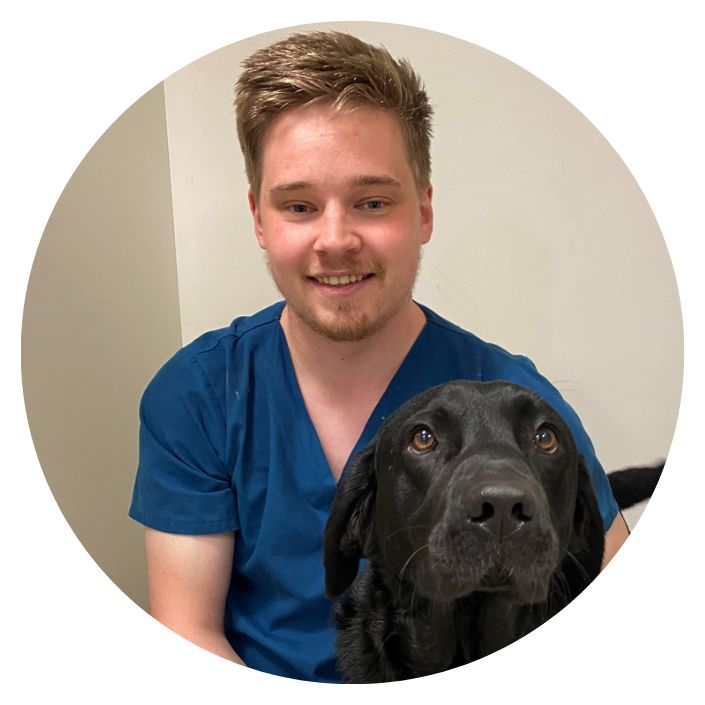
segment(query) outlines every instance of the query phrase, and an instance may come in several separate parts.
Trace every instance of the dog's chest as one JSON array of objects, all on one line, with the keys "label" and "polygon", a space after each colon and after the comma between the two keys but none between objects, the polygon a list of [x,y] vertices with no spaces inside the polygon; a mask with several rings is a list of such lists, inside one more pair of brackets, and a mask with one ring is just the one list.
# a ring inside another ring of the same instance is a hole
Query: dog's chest
[{"label": "dog's chest", "polygon": [[457,604],[443,604],[430,602],[418,596],[410,586],[390,585],[372,565],[368,563],[338,608],[339,648],[338,654],[342,668],[353,682],[375,682],[406,679],[436,673],[467,663],[475,657],[476,646],[472,641],[477,611],[470,603],[459,610]]}]

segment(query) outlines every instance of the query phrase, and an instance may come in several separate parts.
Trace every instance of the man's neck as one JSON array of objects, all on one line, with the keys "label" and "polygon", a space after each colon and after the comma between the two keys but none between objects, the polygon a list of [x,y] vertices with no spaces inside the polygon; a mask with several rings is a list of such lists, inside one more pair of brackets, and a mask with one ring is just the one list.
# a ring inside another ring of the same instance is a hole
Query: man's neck
[{"label": "man's neck", "polygon": [[298,317],[289,307],[285,306],[280,319],[287,341],[294,366],[299,377],[304,376],[318,386],[344,391],[360,384],[375,386],[382,384],[386,387],[425,325],[425,316],[417,304],[410,300],[407,306],[401,310],[381,328],[360,341],[334,341],[313,330]]}]

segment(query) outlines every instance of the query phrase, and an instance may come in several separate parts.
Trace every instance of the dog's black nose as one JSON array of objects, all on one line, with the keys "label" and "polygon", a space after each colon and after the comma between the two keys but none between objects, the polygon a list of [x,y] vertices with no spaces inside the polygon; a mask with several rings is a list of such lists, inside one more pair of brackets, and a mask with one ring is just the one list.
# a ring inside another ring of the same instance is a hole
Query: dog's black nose
[{"label": "dog's black nose", "polygon": [[466,517],[469,524],[478,525],[495,535],[500,542],[505,538],[531,521],[536,511],[536,504],[530,493],[520,483],[489,483],[475,487],[466,498]]}]

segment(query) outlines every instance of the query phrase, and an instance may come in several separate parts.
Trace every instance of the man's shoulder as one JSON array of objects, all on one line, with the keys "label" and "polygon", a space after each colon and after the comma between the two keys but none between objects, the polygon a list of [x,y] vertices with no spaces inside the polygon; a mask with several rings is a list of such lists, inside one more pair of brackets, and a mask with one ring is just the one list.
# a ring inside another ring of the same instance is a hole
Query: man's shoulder
[{"label": "man's shoulder", "polygon": [[481,377],[487,376],[506,375],[519,370],[529,372],[536,372],[535,364],[525,355],[513,353],[496,343],[490,342],[450,321],[444,318],[429,308],[419,304],[426,316],[429,331],[436,345],[441,344],[450,351],[455,352],[464,360],[480,365],[478,372]]},{"label": "man's shoulder", "polygon": [[237,317],[226,327],[204,332],[173,354],[159,369],[150,382],[147,388],[158,389],[162,394],[165,389],[172,388],[186,391],[201,388],[205,385],[218,385],[218,381],[226,378],[228,367],[232,365],[243,342],[247,343],[273,332],[273,325],[277,323],[283,306],[283,302],[278,302],[252,315]]},{"label": "man's shoulder", "polygon": [[251,315],[237,317],[226,327],[207,331],[201,334],[178,351],[174,357],[189,360],[208,353],[225,346],[235,346],[242,340],[262,332],[271,330],[273,325],[277,324],[283,307],[283,302],[277,302]]}]

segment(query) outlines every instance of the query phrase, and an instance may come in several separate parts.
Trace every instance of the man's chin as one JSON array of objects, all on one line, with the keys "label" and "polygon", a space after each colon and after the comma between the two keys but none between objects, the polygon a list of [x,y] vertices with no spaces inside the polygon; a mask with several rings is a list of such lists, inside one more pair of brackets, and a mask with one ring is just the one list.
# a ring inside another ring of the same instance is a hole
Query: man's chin
[{"label": "man's chin", "polygon": [[373,322],[364,316],[355,320],[349,319],[341,316],[338,320],[333,320],[329,321],[318,319],[313,319],[309,321],[305,321],[313,331],[334,342],[357,342],[367,338],[381,328],[380,322]]},{"label": "man's chin", "polygon": [[312,331],[333,342],[357,342],[367,338],[380,329],[385,322],[381,318],[373,319],[367,314],[351,310],[345,306],[336,306],[334,310],[320,312],[308,310],[300,310],[292,309],[296,316]]}]

